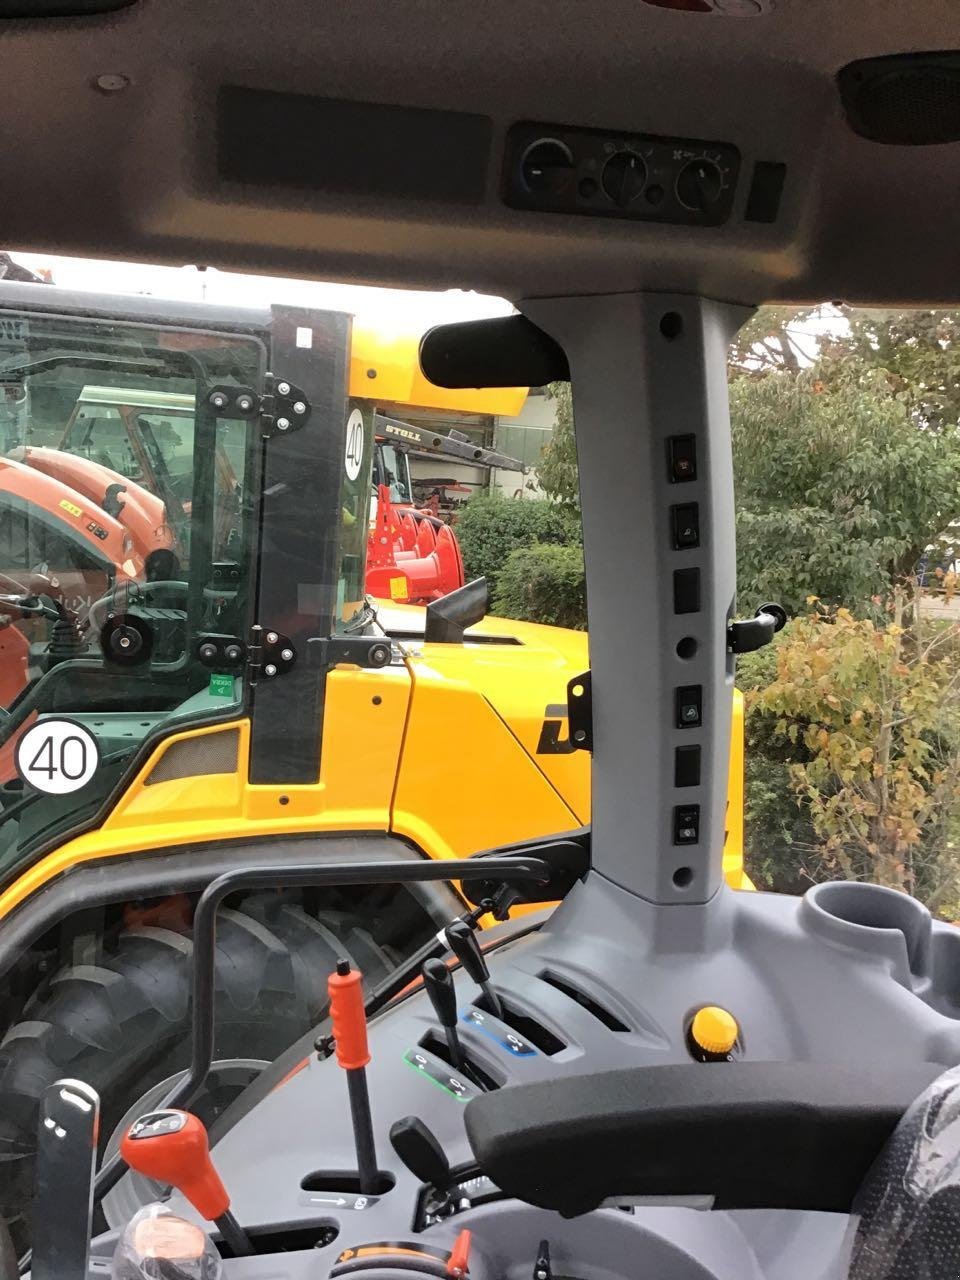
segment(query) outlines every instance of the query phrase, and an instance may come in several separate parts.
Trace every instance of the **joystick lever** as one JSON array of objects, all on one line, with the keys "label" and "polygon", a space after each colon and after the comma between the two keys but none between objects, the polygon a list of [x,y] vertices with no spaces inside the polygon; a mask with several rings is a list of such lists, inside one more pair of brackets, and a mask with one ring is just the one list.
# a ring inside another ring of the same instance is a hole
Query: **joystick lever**
[{"label": "joystick lever", "polygon": [[450,1178],[449,1162],[435,1135],[423,1121],[414,1116],[407,1116],[395,1122],[391,1127],[389,1134],[391,1145],[403,1164],[423,1183],[441,1192],[446,1191]]},{"label": "joystick lever", "polygon": [[466,921],[458,919],[446,927],[445,934],[448,947],[456,957],[467,974],[480,988],[486,997],[491,1011],[496,1017],[503,1018],[503,1007],[499,996],[491,986],[489,970],[475,933]]},{"label": "joystick lever", "polygon": [[457,1029],[457,1017],[456,994],[452,974],[443,961],[434,957],[424,962],[422,973],[425,989],[439,1024],[443,1027],[453,1066],[459,1070],[464,1070],[463,1056]]},{"label": "joystick lever", "polygon": [[331,1019],[338,1064],[346,1071],[357,1162],[360,1192],[365,1195],[375,1194],[379,1181],[368,1089],[365,1069],[370,1060],[367,1036],[367,1025],[361,973],[352,969],[348,960],[342,958],[328,980]]},{"label": "joystick lever", "polygon": [[252,1255],[255,1251],[248,1235],[231,1212],[229,1196],[212,1162],[206,1128],[196,1116],[183,1110],[166,1109],[148,1113],[134,1122],[121,1141],[120,1154],[129,1167],[144,1176],[173,1186],[186,1198],[201,1217],[215,1223],[225,1241],[236,1256]]}]

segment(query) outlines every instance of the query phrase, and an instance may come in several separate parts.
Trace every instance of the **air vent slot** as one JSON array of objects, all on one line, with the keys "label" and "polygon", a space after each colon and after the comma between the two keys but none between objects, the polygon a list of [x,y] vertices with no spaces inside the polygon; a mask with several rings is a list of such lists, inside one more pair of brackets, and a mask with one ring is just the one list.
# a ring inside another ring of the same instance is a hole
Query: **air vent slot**
[{"label": "air vent slot", "polygon": [[566,1048],[566,1044],[547,1027],[512,1004],[508,998],[500,992],[501,1010],[496,1010],[485,994],[474,1001],[475,1007],[497,1018],[506,1026],[517,1032],[519,1036],[527,1041],[545,1055],[554,1056]]},{"label": "air vent slot", "polygon": [[455,1064],[445,1037],[434,1031],[430,1031],[419,1041],[419,1047],[433,1055],[455,1071],[460,1073],[485,1092],[489,1092],[500,1088],[504,1081],[493,1076],[486,1068],[482,1066],[470,1052],[468,1046],[461,1041],[463,1060],[462,1066]]},{"label": "air vent slot", "polygon": [[589,993],[577,987],[568,979],[547,970],[539,974],[540,979],[573,1000],[611,1031],[618,1033],[628,1033],[632,1029],[614,1013]]},{"label": "air vent slot", "polygon": [[[301,1180],[301,1187],[304,1191],[318,1193],[322,1192],[340,1195],[359,1195],[364,1193],[361,1185],[359,1171],[349,1170],[317,1170],[307,1174]],[[395,1186],[396,1179],[390,1171],[378,1170],[374,1179],[374,1184],[368,1194],[385,1195]]]}]

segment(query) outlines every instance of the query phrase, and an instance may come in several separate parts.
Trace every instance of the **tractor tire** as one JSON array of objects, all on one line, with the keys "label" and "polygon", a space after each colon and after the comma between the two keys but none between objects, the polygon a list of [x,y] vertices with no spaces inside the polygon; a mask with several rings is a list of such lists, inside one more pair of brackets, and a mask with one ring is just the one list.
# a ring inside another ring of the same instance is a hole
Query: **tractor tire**
[{"label": "tractor tire", "polygon": [[[115,951],[98,964],[65,966],[27,1005],[24,1019],[11,1027],[0,1043],[0,1215],[11,1222],[19,1238],[32,1194],[39,1101],[46,1086],[62,1077],[84,1079],[101,1095],[101,1146],[120,1119],[152,1086],[189,1066],[192,939],[169,929],[141,926],[122,931]],[[340,956],[360,964],[369,983],[377,983],[393,962],[351,918],[331,914],[332,924],[313,917],[278,894],[263,894],[243,901],[241,910],[221,909],[217,920],[215,1057],[272,1060],[316,1022],[326,1001],[327,978]]]}]

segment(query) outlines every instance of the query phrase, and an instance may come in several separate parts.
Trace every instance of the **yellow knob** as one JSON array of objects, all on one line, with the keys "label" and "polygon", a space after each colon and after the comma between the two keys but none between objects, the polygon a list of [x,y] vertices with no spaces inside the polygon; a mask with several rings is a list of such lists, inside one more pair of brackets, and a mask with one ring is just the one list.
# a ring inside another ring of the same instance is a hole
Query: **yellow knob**
[{"label": "yellow knob", "polygon": [[700,1009],[694,1017],[690,1030],[693,1041],[702,1051],[712,1054],[729,1054],[739,1038],[739,1028],[736,1019],[725,1009],[715,1006],[707,1006]]}]

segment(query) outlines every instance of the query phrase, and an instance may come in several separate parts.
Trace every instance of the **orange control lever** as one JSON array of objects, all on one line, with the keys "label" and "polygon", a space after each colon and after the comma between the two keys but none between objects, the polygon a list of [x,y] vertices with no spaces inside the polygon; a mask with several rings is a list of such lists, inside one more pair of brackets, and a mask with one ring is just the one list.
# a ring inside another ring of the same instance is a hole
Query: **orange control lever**
[{"label": "orange control lever", "polygon": [[341,963],[336,972],[331,973],[328,979],[328,986],[333,1034],[336,1046],[336,1054],[339,1065],[346,1070],[354,1070],[366,1067],[370,1060],[361,973],[355,970],[350,971],[348,965]]},{"label": "orange control lever", "polygon": [[206,1128],[198,1118],[188,1112],[170,1109],[149,1113],[136,1121],[123,1137],[120,1147],[121,1156],[131,1169],[160,1182],[171,1184],[187,1199],[204,1219],[216,1221],[230,1210],[230,1198],[211,1160]]},{"label": "orange control lever", "polygon": [[453,1280],[461,1280],[469,1273],[469,1258],[471,1243],[471,1231],[465,1228],[458,1235],[446,1266],[447,1275]]}]

